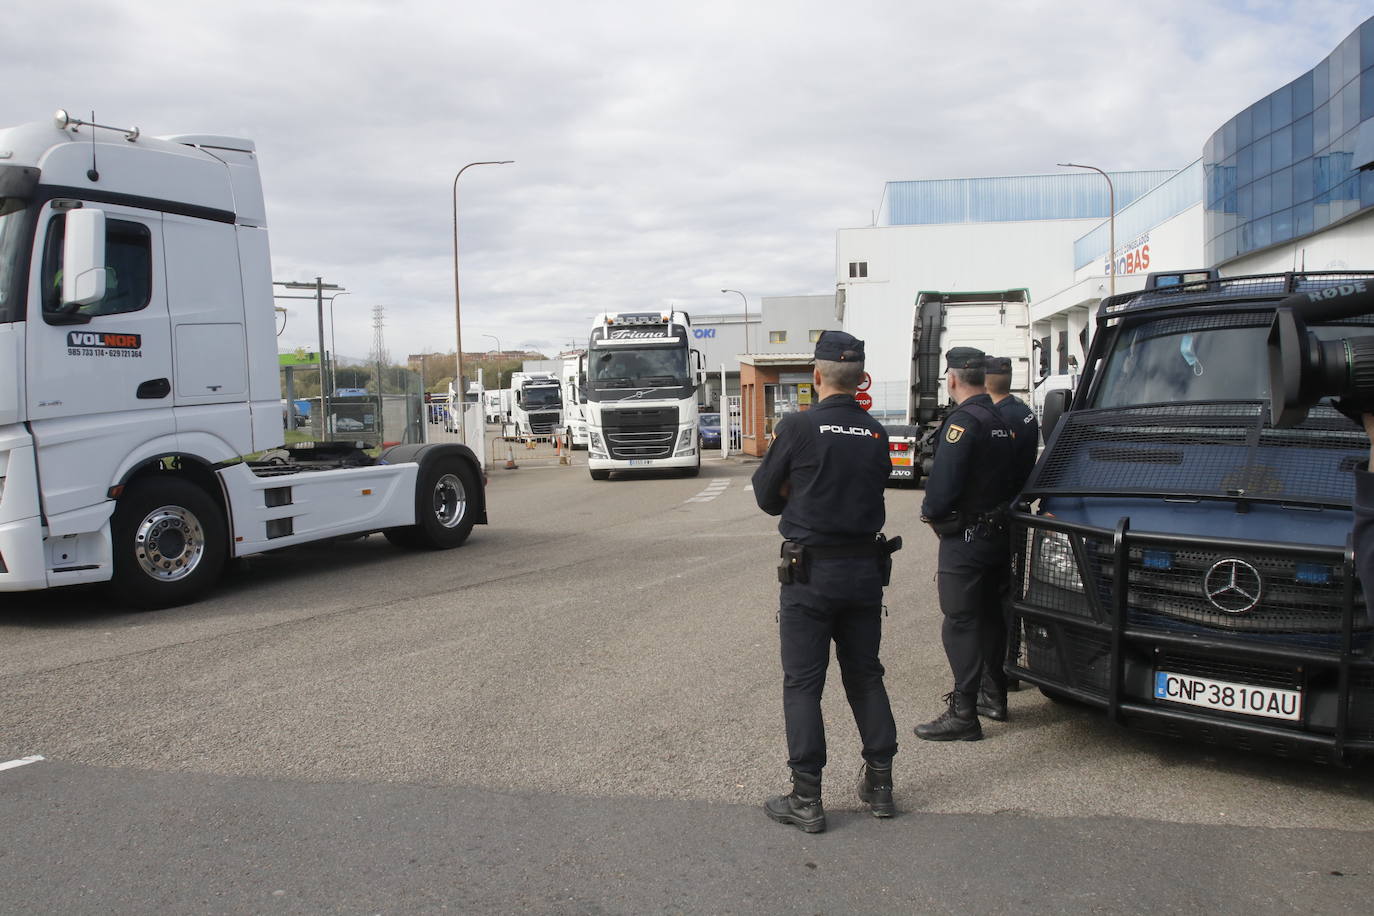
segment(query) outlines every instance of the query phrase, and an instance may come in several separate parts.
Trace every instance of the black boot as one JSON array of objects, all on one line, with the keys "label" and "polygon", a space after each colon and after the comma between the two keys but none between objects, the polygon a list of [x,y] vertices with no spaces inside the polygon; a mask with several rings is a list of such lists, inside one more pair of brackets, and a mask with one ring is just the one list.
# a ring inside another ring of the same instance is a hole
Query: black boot
[{"label": "black boot", "polygon": [[892,791],[892,772],[890,763],[885,767],[879,767],[867,762],[862,767],[858,784],[858,795],[861,801],[869,805],[873,816],[881,818],[893,817],[895,813]]},{"label": "black boot", "polygon": [[824,831],[826,826],[825,815],[821,800],[821,774],[811,774],[792,769],[792,791],[786,795],[769,798],[765,803],[765,810],[769,817],[778,822],[794,824],[806,833],[818,833]]},{"label": "black boot", "polygon": [[998,686],[988,674],[984,673],[977,698],[976,709],[978,715],[1000,722],[1008,720],[1007,688]]},{"label": "black boot", "polygon": [[977,716],[975,698],[971,695],[963,695],[955,691],[944,696],[948,704],[946,711],[930,722],[915,727],[915,734],[922,739],[937,741],[951,741],[958,740],[971,741],[980,740],[983,736],[981,726]]}]

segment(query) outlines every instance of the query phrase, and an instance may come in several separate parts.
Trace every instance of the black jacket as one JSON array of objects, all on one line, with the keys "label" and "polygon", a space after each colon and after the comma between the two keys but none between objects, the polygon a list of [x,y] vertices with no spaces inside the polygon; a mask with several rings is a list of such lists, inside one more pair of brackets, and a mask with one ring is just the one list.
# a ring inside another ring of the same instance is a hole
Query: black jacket
[{"label": "black jacket", "polygon": [[941,519],[956,511],[985,512],[1006,504],[1021,489],[1016,480],[1016,440],[986,393],[967,398],[950,413],[937,438],[932,471],[925,484],[925,496],[921,511],[924,518]]},{"label": "black jacket", "polygon": [[[887,433],[850,395],[832,395],[805,411],[786,415],[776,425],[771,445],[752,479],[757,505],[770,515],[780,515],[779,532],[787,539],[814,546],[835,545],[870,539],[882,529],[885,521],[884,489],[891,469]],[[790,483],[790,493],[785,499],[780,492],[784,483]]]}]

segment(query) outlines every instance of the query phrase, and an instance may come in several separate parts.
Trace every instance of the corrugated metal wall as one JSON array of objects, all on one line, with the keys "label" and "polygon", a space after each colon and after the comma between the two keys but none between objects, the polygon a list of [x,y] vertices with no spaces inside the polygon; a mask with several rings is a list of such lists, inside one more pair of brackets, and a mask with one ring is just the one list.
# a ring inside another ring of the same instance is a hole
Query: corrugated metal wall
[{"label": "corrugated metal wall", "polygon": [[[1040,175],[888,182],[884,191],[880,224],[889,226],[981,222],[996,222],[1107,217],[1110,209],[1107,183],[1096,172]],[[1112,172],[1118,211],[1173,175],[1173,171]]]},{"label": "corrugated metal wall", "polygon": [[[1124,207],[1119,206],[1115,222],[1115,233],[1118,248],[1169,219],[1202,202],[1203,196],[1203,161],[1199,159],[1171,176],[1152,190]],[[1105,260],[1110,242],[1111,224],[1104,223],[1077,240],[1074,245],[1074,270],[1078,269],[1098,258]]]}]

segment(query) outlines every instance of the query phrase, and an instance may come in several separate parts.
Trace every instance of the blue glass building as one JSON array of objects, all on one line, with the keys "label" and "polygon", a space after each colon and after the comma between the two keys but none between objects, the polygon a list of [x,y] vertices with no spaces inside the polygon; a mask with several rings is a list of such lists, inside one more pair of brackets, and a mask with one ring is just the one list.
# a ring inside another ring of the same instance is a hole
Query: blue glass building
[{"label": "blue glass building", "polygon": [[1216,131],[1205,145],[1203,158],[1205,197],[1204,237],[1206,261],[1218,267],[1239,257],[1303,237],[1342,222],[1374,206],[1374,171],[1364,171],[1374,139],[1374,21],[1373,17],[1362,24],[1316,67],[1247,108]]}]

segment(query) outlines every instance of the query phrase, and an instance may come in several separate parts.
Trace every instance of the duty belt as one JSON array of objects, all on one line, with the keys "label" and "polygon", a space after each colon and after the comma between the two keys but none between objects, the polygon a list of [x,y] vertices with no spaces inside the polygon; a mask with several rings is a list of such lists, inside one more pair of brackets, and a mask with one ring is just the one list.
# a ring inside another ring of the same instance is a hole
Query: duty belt
[{"label": "duty belt", "polygon": [[888,551],[885,544],[876,540],[868,540],[845,544],[821,546],[803,545],[807,554],[811,557],[819,559],[867,557],[885,555]]}]

